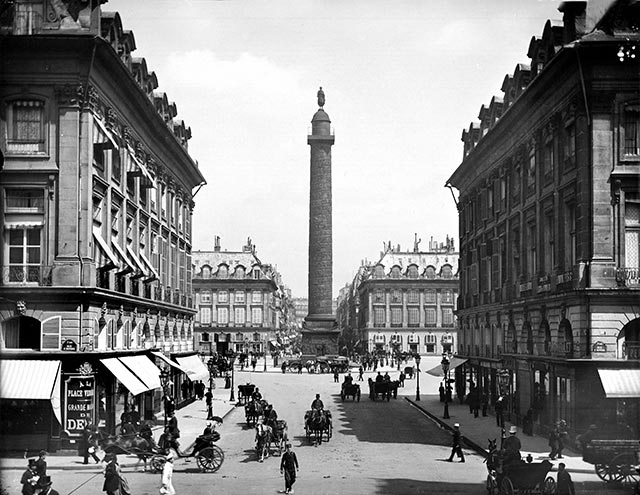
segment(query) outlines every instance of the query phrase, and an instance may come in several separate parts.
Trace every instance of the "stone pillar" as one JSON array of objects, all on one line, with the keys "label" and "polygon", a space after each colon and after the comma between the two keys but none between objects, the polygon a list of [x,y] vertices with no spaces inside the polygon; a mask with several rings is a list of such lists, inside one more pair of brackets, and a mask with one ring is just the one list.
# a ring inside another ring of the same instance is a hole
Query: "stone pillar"
[{"label": "stone pillar", "polygon": [[331,147],[334,143],[334,136],[331,131],[331,122],[324,110],[324,94],[321,87],[318,96],[319,108],[312,120],[312,132],[308,137],[308,143],[311,147],[310,178],[309,256],[308,283],[308,314],[303,325],[302,336],[302,351],[304,357],[312,357],[322,354],[337,354],[338,325],[333,314],[332,296],[332,211],[331,168]]}]

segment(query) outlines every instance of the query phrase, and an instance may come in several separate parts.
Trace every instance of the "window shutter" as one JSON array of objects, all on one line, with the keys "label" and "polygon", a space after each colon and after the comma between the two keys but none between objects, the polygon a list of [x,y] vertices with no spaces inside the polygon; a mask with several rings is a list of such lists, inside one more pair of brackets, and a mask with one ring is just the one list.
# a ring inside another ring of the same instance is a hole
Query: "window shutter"
[{"label": "window shutter", "polygon": [[42,322],[41,333],[41,350],[60,350],[60,340],[61,320],[61,316],[55,316]]}]

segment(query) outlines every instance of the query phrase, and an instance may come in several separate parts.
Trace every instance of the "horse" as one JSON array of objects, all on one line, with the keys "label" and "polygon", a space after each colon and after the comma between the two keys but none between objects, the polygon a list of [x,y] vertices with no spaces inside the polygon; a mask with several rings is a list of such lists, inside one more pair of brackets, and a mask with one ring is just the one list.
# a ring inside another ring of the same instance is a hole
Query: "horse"
[{"label": "horse", "polygon": [[259,462],[263,462],[264,458],[269,456],[270,450],[270,445],[273,440],[273,432],[272,428],[261,423],[256,424],[256,453],[257,453]]},{"label": "horse", "polygon": [[352,397],[355,402],[355,400],[359,401],[361,393],[360,387],[358,384],[348,383],[343,383],[341,391],[341,399],[345,401],[345,398]]},{"label": "horse", "polygon": [[315,445],[322,445],[322,437],[324,432],[327,431],[327,441],[329,441],[330,435],[330,417],[329,412],[317,409],[313,409],[305,414],[305,426],[308,439],[312,433],[315,437]]},{"label": "horse", "polygon": [[502,468],[502,464],[504,456],[504,452],[497,448],[497,439],[488,439],[487,455],[484,461],[487,465],[487,469],[489,473],[496,472],[501,472]]},{"label": "horse", "polygon": [[263,416],[264,410],[264,406],[266,405],[266,401],[262,400],[258,401],[257,400],[253,400],[245,405],[245,411],[246,421],[249,426],[257,424],[258,419]]},{"label": "horse", "polygon": [[140,464],[140,461],[144,462],[144,471],[147,471],[147,459],[153,456],[156,449],[152,442],[137,435],[114,435],[106,436],[99,441],[100,448],[107,453],[130,455],[136,455],[138,459],[135,468]]}]

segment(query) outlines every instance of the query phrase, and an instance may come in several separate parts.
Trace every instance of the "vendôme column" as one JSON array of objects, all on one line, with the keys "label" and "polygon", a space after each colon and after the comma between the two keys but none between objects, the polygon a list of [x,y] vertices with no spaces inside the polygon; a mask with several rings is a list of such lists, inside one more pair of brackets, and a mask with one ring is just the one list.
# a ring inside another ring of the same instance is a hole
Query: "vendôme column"
[{"label": "vend\u00f4me column", "polygon": [[338,340],[339,330],[333,313],[332,294],[332,199],[331,168],[331,148],[335,141],[329,117],[324,110],[325,96],[321,86],[317,94],[319,107],[312,120],[312,131],[308,138],[308,143],[311,148],[310,173],[309,244],[308,295],[308,314],[303,325],[302,334],[302,350],[304,358],[322,355],[338,353]]}]

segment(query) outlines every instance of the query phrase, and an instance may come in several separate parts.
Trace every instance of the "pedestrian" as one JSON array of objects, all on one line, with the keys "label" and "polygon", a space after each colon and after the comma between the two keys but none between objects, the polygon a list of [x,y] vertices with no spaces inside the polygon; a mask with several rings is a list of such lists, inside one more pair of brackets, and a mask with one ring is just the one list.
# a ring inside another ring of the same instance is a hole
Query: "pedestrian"
[{"label": "pedestrian", "polygon": [[37,474],[36,459],[28,459],[28,467],[22,475],[21,480],[22,488],[21,495],[33,495],[39,478]]},{"label": "pedestrian", "polygon": [[47,475],[47,466],[46,457],[48,454],[48,452],[44,450],[40,450],[38,460],[37,458],[36,465],[36,469],[38,476],[42,477]]},{"label": "pedestrian", "polygon": [[209,407],[212,405],[213,394],[211,388],[208,388],[206,395],[205,393],[206,406]]},{"label": "pedestrian", "polygon": [[567,425],[566,421],[561,419],[557,423],[558,444],[557,447],[557,459],[563,459],[562,452],[564,448],[564,440],[568,435]]},{"label": "pedestrian", "polygon": [[285,493],[294,493],[293,486],[296,480],[296,475],[299,470],[299,464],[295,453],[291,449],[291,444],[287,443],[285,446],[285,452],[282,456],[280,466],[280,473],[284,474],[285,486]]},{"label": "pedestrian", "polygon": [[553,427],[550,432],[548,443],[550,448],[549,459],[554,460],[558,453],[558,431],[557,427]]},{"label": "pedestrian", "polygon": [[176,493],[175,489],[172,483],[173,471],[173,454],[170,450],[166,457],[166,461],[164,464],[162,471],[161,486],[159,492],[162,495],[175,495]]},{"label": "pedestrian", "polygon": [[96,455],[96,451],[98,446],[97,437],[97,433],[95,427],[92,423],[89,423],[83,428],[81,449],[83,454],[83,464],[88,464],[88,458],[90,454],[94,460],[96,464],[100,462],[100,458]]},{"label": "pedestrian", "polygon": [[286,371],[287,365],[285,361],[283,361],[281,367],[281,368],[283,375]]},{"label": "pedestrian", "polygon": [[59,495],[59,492],[52,488],[52,482],[50,476],[43,476],[38,480],[38,484],[36,485],[36,489],[35,493],[43,495]]},{"label": "pedestrian", "polygon": [[504,410],[504,398],[501,394],[496,401],[495,407],[496,425],[499,427],[504,428],[504,416],[503,418]]},{"label": "pedestrian", "polygon": [[399,386],[404,387],[405,383],[404,384],[406,377],[405,372],[401,371],[399,377]]},{"label": "pedestrian", "polygon": [[103,490],[109,495],[121,495],[120,486],[120,480],[121,470],[117,460],[117,454],[109,453],[105,455],[105,460],[107,463],[104,470],[104,479]]},{"label": "pedestrian", "polygon": [[439,396],[440,402],[444,402],[445,400],[445,389],[443,385],[443,383],[441,383],[439,387]]},{"label": "pedestrian", "polygon": [[571,477],[569,473],[565,468],[565,463],[560,462],[558,466],[557,481],[557,495],[575,495],[575,488]]},{"label": "pedestrian", "polygon": [[462,438],[460,430],[460,426],[458,423],[454,423],[454,429],[452,435],[452,450],[450,456],[447,460],[449,462],[453,462],[454,455],[458,456],[461,462],[465,462],[464,454],[462,450]]},{"label": "pedestrian", "polygon": [[483,393],[481,397],[481,403],[482,415],[483,417],[487,417],[488,403],[488,395],[487,393]]},{"label": "pedestrian", "polygon": [[334,383],[339,383],[339,373],[337,369],[338,368],[335,368],[333,374],[334,379]]},{"label": "pedestrian", "polygon": [[504,440],[503,447],[505,451],[505,456],[504,463],[507,464],[511,462],[519,462],[521,459],[521,442],[517,435],[517,426],[512,425],[509,430],[509,436]]}]

